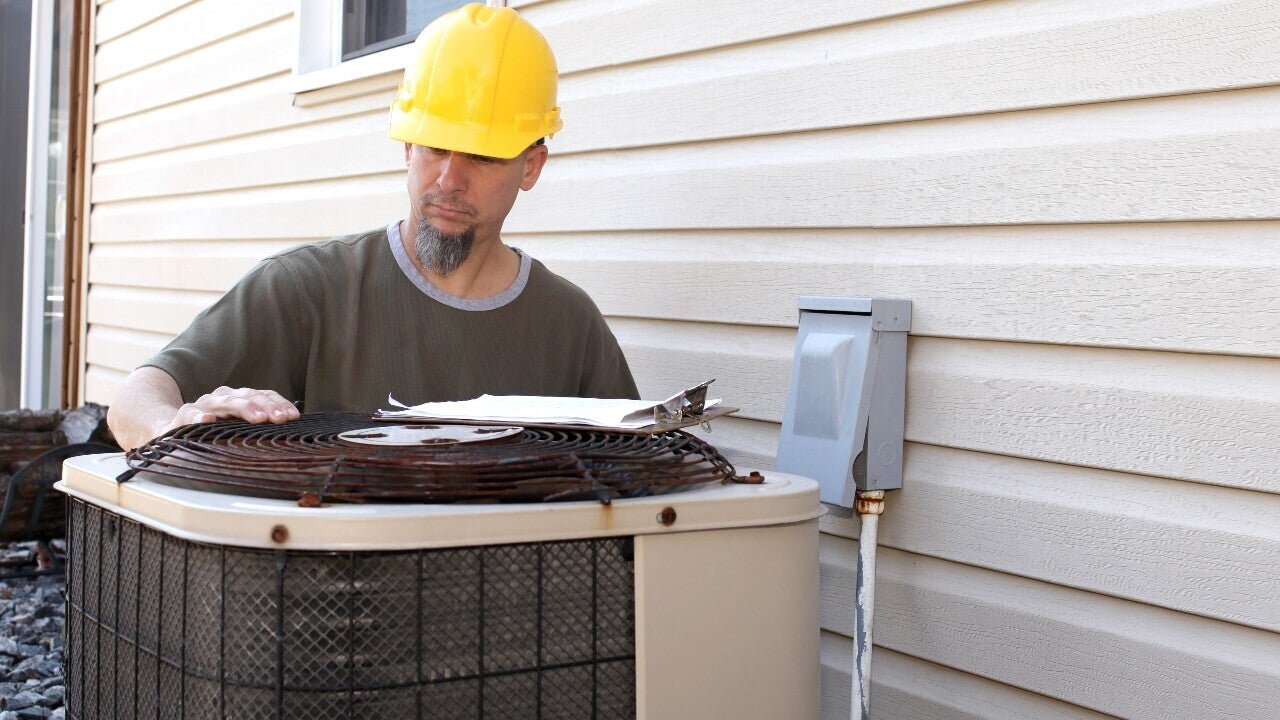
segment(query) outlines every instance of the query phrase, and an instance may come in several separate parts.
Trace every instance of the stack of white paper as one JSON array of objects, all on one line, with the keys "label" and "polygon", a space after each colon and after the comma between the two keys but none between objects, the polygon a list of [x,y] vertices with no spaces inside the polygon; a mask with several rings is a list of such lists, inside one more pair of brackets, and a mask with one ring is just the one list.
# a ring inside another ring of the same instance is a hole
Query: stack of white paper
[{"label": "stack of white paper", "polygon": [[[658,419],[666,419],[668,414],[664,410],[672,400],[681,399],[682,393],[666,401],[528,396],[499,396],[485,395],[471,400],[427,403],[409,407],[389,397],[389,402],[402,410],[385,410],[377,414],[379,418],[421,419],[490,422],[497,424],[556,424],[585,425],[623,429],[639,429],[654,425]],[[706,401],[704,410],[719,403],[719,399]]]}]

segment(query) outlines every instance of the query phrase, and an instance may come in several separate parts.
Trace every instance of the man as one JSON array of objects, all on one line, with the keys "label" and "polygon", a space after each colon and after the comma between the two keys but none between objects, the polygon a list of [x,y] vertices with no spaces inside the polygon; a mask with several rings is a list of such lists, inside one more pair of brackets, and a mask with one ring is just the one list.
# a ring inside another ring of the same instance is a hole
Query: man
[{"label": "man", "polygon": [[520,191],[534,188],[549,154],[543,140],[562,128],[556,101],[557,72],[553,55],[542,36],[511,9],[470,5],[437,19],[421,33],[391,110],[390,137],[403,142],[408,176],[409,216],[383,229],[296,248],[264,260],[170,344],[127,378],[109,413],[109,425],[122,446],[129,449],[180,425],[232,418],[280,424],[299,417],[299,409],[369,411],[385,406],[388,393],[407,403],[471,398],[484,393],[638,398],[627,362],[594,303],[579,289],[500,240],[500,230]]}]

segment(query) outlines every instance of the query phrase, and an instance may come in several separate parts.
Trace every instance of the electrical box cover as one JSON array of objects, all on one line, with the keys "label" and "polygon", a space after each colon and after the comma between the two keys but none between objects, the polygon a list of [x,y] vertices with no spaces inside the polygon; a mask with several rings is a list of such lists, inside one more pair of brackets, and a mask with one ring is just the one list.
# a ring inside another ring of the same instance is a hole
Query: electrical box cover
[{"label": "electrical box cover", "polygon": [[905,390],[906,341],[911,319],[911,301],[895,299],[802,296],[799,300],[800,322],[776,466],[780,471],[808,476],[819,481],[821,501],[852,508],[856,490],[884,490],[901,488]]}]

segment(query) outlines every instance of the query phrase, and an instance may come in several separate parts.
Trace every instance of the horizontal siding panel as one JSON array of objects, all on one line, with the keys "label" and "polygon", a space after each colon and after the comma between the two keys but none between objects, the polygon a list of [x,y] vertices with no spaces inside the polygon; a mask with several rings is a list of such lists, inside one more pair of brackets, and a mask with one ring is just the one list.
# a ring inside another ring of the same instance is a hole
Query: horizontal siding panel
[{"label": "horizontal siding panel", "polygon": [[123,372],[131,371],[166,346],[171,338],[167,335],[137,331],[106,326],[95,326],[88,329],[86,362],[91,365]]},{"label": "horizontal siding panel", "polygon": [[170,195],[180,196],[222,190],[318,181],[398,171],[405,165],[403,146],[370,129],[385,121],[385,114],[379,111],[375,116],[364,115],[310,124],[301,128],[262,132],[237,139],[100,165],[95,169],[92,186],[93,201],[97,203]]},{"label": "horizontal siding panel", "polygon": [[[1092,22],[1076,32],[1063,32],[1062,23],[1077,23],[1082,13],[1047,5],[1016,9],[1007,4],[978,4],[976,8],[926,14],[868,28],[855,24],[838,32],[808,33],[767,46],[741,45],[745,40],[807,28],[834,26],[951,3],[891,2],[838,9],[816,8],[805,13],[781,4],[765,11],[739,14],[738,24],[710,34],[688,22],[688,10],[663,16],[682,20],[678,26],[650,23],[674,49],[687,51],[718,42],[734,46],[722,53],[704,54],[622,68],[609,67],[588,77],[566,77],[560,94],[571,128],[556,141],[559,149],[571,151],[874,123],[1263,84],[1280,79],[1280,59],[1262,18],[1280,16],[1239,1],[1170,9],[1168,3],[1104,4],[1088,0],[1076,4],[1089,8]],[[648,3],[606,16],[584,16],[577,7],[568,19],[540,21],[563,57],[612,35],[580,32],[584,28],[619,23],[635,13],[660,17],[667,3]],[[1006,62],[1004,58],[1024,52],[1012,36],[1016,30],[1025,33],[1017,39],[1046,63],[1069,64],[1056,70],[1073,78],[1071,83],[1044,83],[1056,68]],[[1072,50],[1087,45],[1124,49],[1106,54],[1111,63],[1074,64]],[[375,92],[384,106],[398,79],[395,73],[381,76],[359,92]],[[919,36],[931,37],[944,44],[885,54]],[[956,42],[956,27],[983,36],[978,42]],[[643,48],[647,55],[655,52],[652,43],[628,43],[625,48]],[[1252,18],[1251,32],[1239,32],[1241,16]],[[1045,51],[1046,43],[1063,45],[1063,52]],[[1204,56],[1223,57],[1222,63],[1206,62]],[[975,89],[973,77],[982,78],[983,86]],[[674,115],[683,119],[677,123],[662,120]],[[703,12],[723,13],[709,5]],[[1169,72],[1186,65],[1187,73]],[[1121,23],[1114,16],[1123,7]]]},{"label": "horizontal siding panel", "polygon": [[248,31],[214,45],[194,50],[170,61],[97,85],[93,104],[94,122],[103,122],[271,76],[290,72],[296,32],[294,24],[286,19]]},{"label": "horizontal siding panel", "polygon": [[[1135,720],[1204,717],[1245,720],[1267,717],[1280,703],[1280,636],[1275,634],[884,548],[878,554],[875,641],[892,650],[1090,709]],[[852,628],[852,596],[857,543],[825,534],[820,544],[823,628],[848,636]]]},{"label": "horizontal siding panel", "polygon": [[[364,97],[371,107],[388,108],[403,75],[402,67],[404,62],[391,62],[378,58],[379,67],[393,67],[390,71],[380,72],[370,69],[371,75],[365,75],[354,79],[300,92],[293,96],[293,104],[299,107],[308,108],[357,97]],[[412,46],[406,45],[386,51],[392,53],[402,50],[411,50]],[[407,59],[408,52],[398,53]],[[352,75],[360,75],[353,70]]]},{"label": "horizontal siding panel", "polygon": [[229,288],[262,258],[285,250],[296,244],[291,241],[238,241],[231,243],[200,242],[104,244],[96,245],[89,261],[89,277],[114,285],[148,288],[163,288],[222,292]]},{"label": "horizontal siding panel", "polygon": [[1280,467],[1280,363],[1274,360],[964,341],[923,340],[911,343],[908,357],[907,434],[912,441],[1277,493],[1280,480],[1273,468]]},{"label": "horizontal siding panel", "polygon": [[[1028,692],[878,647],[872,655],[871,716],[879,720],[1105,720],[1110,717]],[[822,681],[822,720],[848,720],[853,643],[846,637],[823,631],[821,643]]]},{"label": "horizontal siding panel", "polygon": [[[604,71],[564,80],[561,100],[570,123],[563,146],[573,151],[662,144],[1078,104],[1280,83],[1280,11],[1271,0],[1240,2],[1106,2],[1102,0],[1062,0],[1052,3],[980,3],[945,12],[920,14],[870,26],[859,25]],[[685,23],[683,12],[653,22],[654,31]]]},{"label": "horizontal siding panel", "polygon": [[[627,2],[595,3],[580,2],[539,4],[522,11],[522,15],[541,30],[554,50],[562,76],[599,68],[611,73],[615,66],[674,55],[689,54],[715,47],[869,21],[972,2],[976,0],[865,0],[856,3],[798,4],[774,0],[753,3],[749,12],[728,12],[717,3],[688,3],[681,0],[644,0]],[[624,36],[629,42],[616,42]]]},{"label": "horizontal siding panel", "polygon": [[[1280,492],[1280,479],[1271,470],[1280,464],[1280,361],[1262,359],[912,337],[908,351],[906,438],[916,442],[1275,493]],[[748,328],[616,318],[612,324],[638,376],[663,387],[684,386],[715,376],[717,392],[749,418],[780,423],[784,411],[795,332],[779,328]]]},{"label": "horizontal siding panel", "polygon": [[[1280,128],[1234,132],[1228,126],[1204,135],[1186,135],[1160,140],[1119,139],[1077,144],[1060,134],[1022,140],[1042,143],[1041,147],[989,149],[981,152],[920,155],[927,148],[902,137],[891,143],[870,143],[873,130],[815,133],[761,140],[714,143],[678,151],[674,148],[556,157],[538,187],[519,203],[506,223],[509,232],[739,227],[799,227],[1008,223],[1280,217],[1280,178],[1271,169],[1280,162]],[[120,208],[109,215],[111,222],[127,222],[138,230],[104,234],[145,239],[180,239],[193,228],[183,202]],[[1231,121],[1245,126],[1266,123],[1280,125],[1280,91],[1242,91],[1195,108],[1164,108],[1181,116],[1239,110]],[[979,140],[957,135],[958,120],[912,125],[932,125],[927,145],[950,141],[954,147]],[[309,221],[313,205],[301,203],[273,211],[279,228]],[[242,196],[230,192],[202,202],[243,225],[241,209],[254,216],[250,207],[216,205]],[[369,176],[398,197],[380,199],[403,207],[403,176],[398,169],[392,176]],[[1136,111],[1137,104],[1177,105],[1183,98],[1127,104],[1129,133],[1151,107]],[[366,205],[338,197],[343,218]],[[270,237],[266,222],[239,237]],[[1063,173],[1053,169],[1082,163],[1091,171]],[[1259,119],[1257,109],[1274,103],[1275,114]],[[247,201],[250,206],[272,202],[271,194]],[[1015,122],[1038,137],[1045,127],[1026,128],[1023,117]],[[303,233],[313,237],[336,231],[330,227]],[[1038,111],[1001,116],[994,124]],[[1102,119],[1089,124],[1103,136]],[[314,189],[303,188],[297,194],[314,198]],[[951,183],[945,193],[930,183]],[[984,143],[996,141],[983,129]],[[183,230],[161,231],[172,223]]]},{"label": "horizontal siding panel", "polygon": [[[903,491],[890,494],[878,537],[885,546],[1129,599],[1273,631],[1280,631],[1280,603],[1275,602],[1280,554],[1280,496],[1024,460],[910,443],[906,449]],[[830,513],[821,520],[823,532],[856,538],[858,522],[853,518]]]},{"label": "horizontal siding panel", "polygon": [[722,398],[726,404],[741,408],[741,417],[777,422],[781,420],[795,331],[789,329],[667,322],[614,318],[609,324],[626,354],[643,397],[664,398],[677,390],[715,379],[710,396]]},{"label": "horizontal siding panel", "polygon": [[[1183,99],[1121,103],[1129,135],[1138,132],[1155,104],[1207,134],[1152,140],[1126,138],[1076,142],[1061,125],[1051,132],[1043,117],[1027,126],[1035,112],[1007,114],[981,126],[959,121],[914,124],[891,143],[872,130],[814,133],[761,140],[555,158],[540,184],[514,210],[507,223],[508,232],[739,227],[791,227],[1088,222],[1115,220],[1266,218],[1280,216],[1280,178],[1272,170],[1280,161],[1280,128],[1235,132],[1229,125],[1280,124],[1280,90],[1239,92],[1195,107],[1176,107]],[[94,222],[128,223],[137,229],[105,234],[143,239],[181,239],[193,229],[183,201],[95,213]],[[1031,134],[1014,143],[1040,143],[1040,147],[996,147],[962,154],[956,148],[979,141],[990,145],[999,139],[984,127],[1008,122]],[[272,201],[271,194],[250,198],[229,192],[203,201],[201,206],[236,216]],[[307,224],[314,206],[303,203],[277,208],[275,225]],[[394,189],[396,214],[403,213],[403,174],[362,178]],[[1106,137],[1104,111],[1096,112],[1079,132]],[[339,215],[358,214],[365,204],[338,197]],[[1217,115],[1227,127],[1195,126],[1207,114]],[[239,237],[270,237],[265,221]],[[1083,164],[1087,171],[1064,173],[1054,169]],[[932,155],[924,153],[939,144],[952,150]],[[1273,104],[1276,113],[1259,117],[1259,109]],[[304,235],[321,236],[334,231],[330,226]],[[303,188],[296,193],[314,198],[314,189]],[[945,193],[930,183],[951,183]],[[983,137],[957,132],[961,125]],[[1076,109],[1051,112],[1076,116]],[[911,141],[928,124],[930,132]],[[242,196],[251,208],[234,204]]]},{"label": "horizontal siding panel", "polygon": [[115,0],[111,1],[101,0],[94,20],[96,40],[98,44],[103,44],[141,27],[182,7],[193,3],[198,0]]},{"label": "horizontal siding panel", "polygon": [[511,232],[737,228],[916,226],[1280,218],[1280,178],[1273,170],[1280,162],[1280,88],[1273,88],[902,124],[554,158],[536,191],[539,202],[517,204],[506,225]]},{"label": "horizontal siding panel", "polygon": [[127,374],[112,369],[89,365],[86,370],[84,395],[85,402],[94,402],[105,405],[110,405],[114,400]]},{"label": "horizontal siding panel", "polygon": [[173,337],[185,329],[199,312],[217,300],[222,293],[167,291],[111,286],[95,283],[88,292],[86,316],[90,327],[108,326],[161,334]]},{"label": "horizontal siding panel", "polygon": [[265,79],[97,125],[94,138],[94,160],[98,165],[114,160],[179,148],[187,148],[210,142],[367,113],[386,108],[388,101],[384,94],[348,98],[305,108],[296,106],[286,88],[287,76],[278,75]]},{"label": "horizontal siding panel", "polygon": [[245,30],[292,14],[294,2],[287,0],[217,0],[217,2],[196,2],[158,19],[122,38],[100,44],[94,55],[95,82],[102,83],[132,72],[161,62]]},{"label": "horizontal siding panel", "polygon": [[297,185],[251,189],[187,197],[114,203],[95,207],[90,223],[94,243],[107,242],[265,239],[310,239],[360,232],[382,226],[405,216],[408,205],[403,172],[392,175],[363,177]]},{"label": "horizontal siding panel", "polygon": [[912,334],[917,335],[1280,356],[1280,288],[1273,280],[1280,272],[1280,222],[842,230],[623,232],[604,234],[508,234],[506,238],[586,290],[606,313],[613,315],[741,324],[796,325],[798,295],[856,295],[909,298],[913,303]]}]

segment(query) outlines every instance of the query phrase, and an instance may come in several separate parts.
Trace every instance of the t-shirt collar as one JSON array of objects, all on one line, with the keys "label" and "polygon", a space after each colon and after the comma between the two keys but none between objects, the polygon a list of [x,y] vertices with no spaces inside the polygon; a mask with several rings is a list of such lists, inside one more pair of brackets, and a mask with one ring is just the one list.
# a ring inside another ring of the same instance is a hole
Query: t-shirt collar
[{"label": "t-shirt collar", "polygon": [[399,268],[408,280],[427,296],[441,303],[457,309],[469,311],[484,311],[497,309],[514,301],[522,292],[527,284],[532,264],[532,258],[517,248],[512,248],[520,256],[520,267],[516,278],[507,289],[496,295],[479,299],[462,298],[446,292],[433,284],[419,272],[406,252],[399,229],[400,220],[390,224],[386,230],[391,251]]}]

